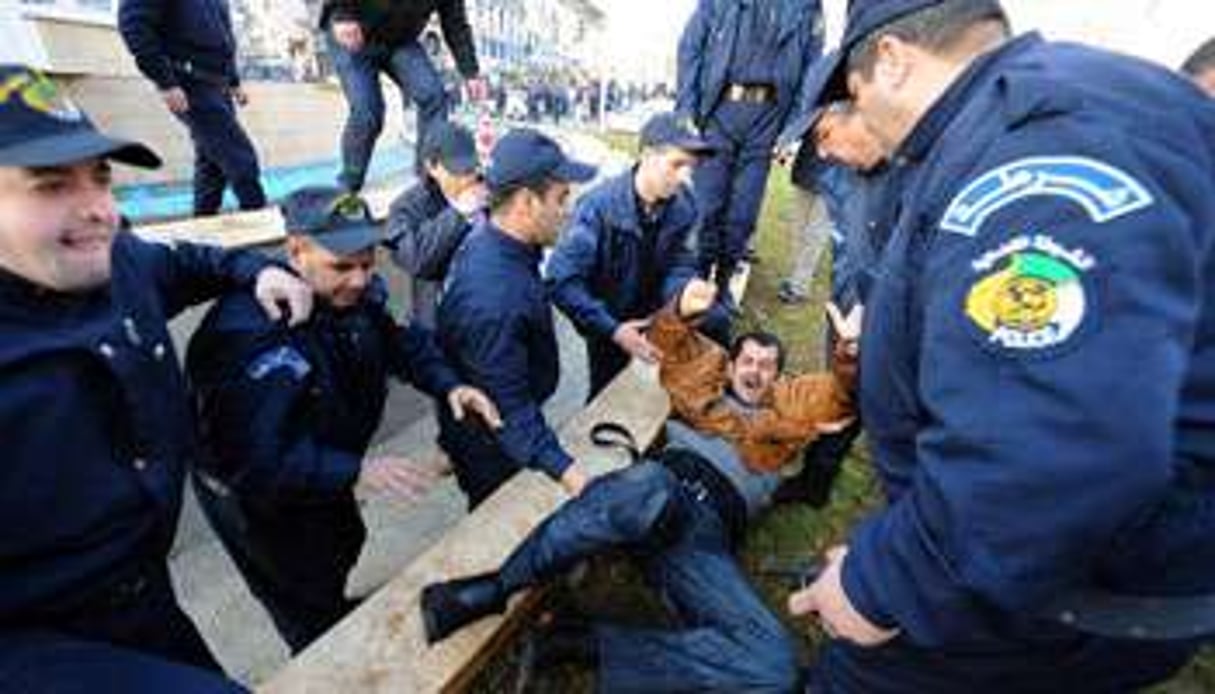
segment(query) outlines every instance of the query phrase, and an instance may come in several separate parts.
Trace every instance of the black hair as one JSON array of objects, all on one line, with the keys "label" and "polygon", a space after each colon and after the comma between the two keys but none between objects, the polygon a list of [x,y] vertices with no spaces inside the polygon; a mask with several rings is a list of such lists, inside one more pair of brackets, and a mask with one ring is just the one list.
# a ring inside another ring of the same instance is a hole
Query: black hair
[{"label": "black hair", "polygon": [[1181,67],[1181,71],[1186,74],[1192,76],[1197,76],[1207,71],[1215,68],[1215,36],[1205,42],[1192,54],[1188,57]]},{"label": "black hair", "polygon": [[731,362],[736,360],[747,342],[752,342],[763,348],[776,348],[778,372],[783,372],[786,358],[786,352],[782,341],[774,333],[758,330],[744,333],[736,337],[731,344],[729,351],[729,355]]},{"label": "black hair", "polygon": [[498,212],[509,203],[517,192],[524,190],[530,191],[540,197],[544,197],[552,187],[558,183],[557,179],[547,178],[522,182],[503,188],[490,190],[488,206],[491,213]]},{"label": "black hair", "polygon": [[858,71],[865,79],[869,78],[876,63],[878,42],[882,36],[893,35],[907,42],[921,47],[934,54],[944,53],[953,48],[970,28],[985,22],[998,22],[1007,36],[1011,31],[1008,17],[998,2],[994,0],[947,0],[899,17],[871,32],[851,49],[847,57],[847,71]]}]

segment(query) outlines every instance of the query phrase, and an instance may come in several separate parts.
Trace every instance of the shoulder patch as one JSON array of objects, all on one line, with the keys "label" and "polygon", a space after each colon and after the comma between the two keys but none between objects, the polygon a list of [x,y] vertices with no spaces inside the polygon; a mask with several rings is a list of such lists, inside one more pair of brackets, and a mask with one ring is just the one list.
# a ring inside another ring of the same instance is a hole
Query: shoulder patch
[{"label": "shoulder patch", "polygon": [[299,351],[290,346],[279,346],[260,353],[250,364],[246,370],[247,376],[254,380],[262,380],[278,370],[283,369],[287,371],[293,380],[299,381],[304,379],[311,371],[311,365]]},{"label": "shoulder patch", "polygon": [[963,309],[975,334],[987,347],[1014,354],[1049,354],[1073,340],[1079,330],[1092,320],[1096,305],[1095,288],[1089,274],[1097,265],[1096,260],[1081,248],[1067,249],[1048,235],[1015,237],[972,262],[972,270],[979,276],[966,291]]},{"label": "shoulder patch", "polygon": [[953,199],[940,222],[940,229],[970,237],[976,236],[986,220],[997,211],[1018,200],[1034,196],[1052,196],[1066,198],[1081,206],[1095,223],[1104,223],[1151,205],[1155,199],[1140,182],[1122,170],[1095,159],[1073,156],[1043,156],[1023,158],[988,171],[969,183]]}]

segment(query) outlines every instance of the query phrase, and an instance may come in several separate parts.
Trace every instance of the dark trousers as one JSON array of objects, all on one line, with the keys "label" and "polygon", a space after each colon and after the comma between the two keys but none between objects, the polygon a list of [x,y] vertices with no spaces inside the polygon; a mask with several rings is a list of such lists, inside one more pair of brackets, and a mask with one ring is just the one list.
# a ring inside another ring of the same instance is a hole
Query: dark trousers
[{"label": "dark trousers", "polygon": [[627,550],[640,562],[649,583],[659,592],[680,625],[675,629],[639,628],[600,623],[595,626],[600,665],[600,692],[652,691],[791,692],[798,681],[796,654],[791,637],[754,591],[732,554],[729,533],[710,495],[696,483],[686,482],[658,462],[646,461],[594,480],[579,496],[565,503],[526,538],[501,567],[500,580],[512,591],[537,584],[570,568],[581,560],[612,549]]},{"label": "dark trousers", "polygon": [[448,406],[441,403],[436,409],[440,430],[438,443],[451,461],[458,486],[468,499],[469,510],[474,509],[521,469],[519,465],[504,454],[498,446],[496,436],[476,417],[467,417],[461,421],[455,420]]},{"label": "dark trousers", "polygon": [[348,613],[358,603],[345,597],[346,578],[357,560],[365,538],[365,528],[353,496],[325,501],[272,501],[235,494],[196,474],[193,486],[205,514],[255,596],[265,606],[281,635],[294,653],[300,651]]},{"label": "dark trousers", "polygon": [[362,188],[375,144],[384,124],[385,104],[380,84],[380,74],[384,73],[399,87],[406,109],[410,100],[417,106],[417,129],[415,145],[415,169],[421,172],[420,147],[430,129],[448,117],[448,103],[441,77],[419,42],[411,41],[392,48],[367,44],[359,53],[351,53],[326,34],[334,66],[348,103],[349,113],[341,138],[342,169],[339,175],[339,184],[347,189],[356,191]]},{"label": "dark trousers", "polygon": [[261,184],[258,158],[253,144],[237,118],[236,108],[227,88],[201,81],[185,80],[182,85],[187,94],[189,110],[178,117],[188,128],[195,152],[194,177],[194,215],[199,216],[214,215],[220,210],[225,189],[230,184],[242,210],[260,209],[266,205],[266,196]]},{"label": "dark trousers", "polygon": [[723,102],[709,118],[704,128],[706,137],[716,149],[714,155],[701,163],[694,172],[694,190],[703,215],[699,238],[699,261],[702,272],[706,273],[714,266],[718,268],[719,285],[728,279],[743,258],[754,231],[764,196],[773,150],[780,126],[777,108],[771,104]]},{"label": "dark trousers", "polygon": [[61,613],[25,620],[23,624],[0,627],[0,691],[28,694],[67,694],[99,692],[119,692],[135,694],[233,694],[247,690],[222,676],[222,671],[191,621],[178,606],[165,565],[162,560],[131,568],[114,581]]}]

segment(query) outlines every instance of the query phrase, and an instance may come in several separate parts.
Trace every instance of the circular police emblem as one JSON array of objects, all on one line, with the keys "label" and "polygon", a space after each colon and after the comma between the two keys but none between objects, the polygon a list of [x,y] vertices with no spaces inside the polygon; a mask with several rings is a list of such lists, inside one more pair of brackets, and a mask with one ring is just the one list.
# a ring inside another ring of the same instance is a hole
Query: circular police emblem
[{"label": "circular police emblem", "polygon": [[1017,237],[972,264],[982,276],[970,286],[965,298],[965,313],[990,345],[1008,350],[1024,352],[1047,349],[1066,343],[1082,325],[1090,309],[1090,296],[1083,277],[1096,263],[1082,250],[1064,248],[1049,236]]},{"label": "circular police emblem", "polygon": [[52,80],[37,71],[25,71],[11,76],[0,85],[0,105],[14,98],[18,98],[29,108],[66,122],[76,122],[83,119],[83,114]]}]

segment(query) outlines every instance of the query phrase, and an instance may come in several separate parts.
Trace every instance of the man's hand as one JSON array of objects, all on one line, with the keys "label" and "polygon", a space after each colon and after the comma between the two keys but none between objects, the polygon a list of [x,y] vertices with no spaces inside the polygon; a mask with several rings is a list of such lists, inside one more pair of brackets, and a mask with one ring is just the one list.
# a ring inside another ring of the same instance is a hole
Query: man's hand
[{"label": "man's hand", "polygon": [[345,49],[352,53],[356,53],[363,49],[365,42],[364,33],[359,22],[351,20],[333,21],[331,27],[335,41]]},{"label": "man's hand", "polygon": [[186,113],[189,109],[189,102],[185,91],[180,87],[173,87],[159,91],[160,94],[169,111],[174,114],[179,115]]},{"label": "man's hand", "polygon": [[863,305],[859,304],[854,305],[847,315],[843,315],[839,309],[832,301],[826,304],[826,310],[833,329],[836,334],[845,353],[853,357],[857,356],[859,349],[859,340],[861,336],[864,311]]},{"label": "man's hand", "polygon": [[288,312],[286,317],[290,325],[294,326],[307,320],[311,313],[313,302],[313,290],[308,284],[283,269],[271,266],[263,270],[257,275],[254,291],[256,299],[271,320],[276,322],[284,318],[283,307],[284,303]]},{"label": "man's hand", "polygon": [[234,102],[240,107],[246,107],[249,103],[249,96],[242,86],[237,85],[230,88],[229,92]]},{"label": "man's hand", "polygon": [[690,281],[685,285],[680,294],[677,306],[678,315],[683,319],[693,318],[702,314],[709,310],[716,299],[717,293],[716,285],[706,280],[697,278]]},{"label": "man's hand", "polygon": [[794,593],[788,598],[788,608],[791,614],[798,616],[816,613],[824,630],[832,638],[845,640],[864,647],[878,646],[896,637],[899,629],[885,630],[871,623],[853,607],[843,588],[841,580],[841,568],[848,549],[843,546],[837,546],[827,551],[827,565],[817,580],[808,587]]},{"label": "man's hand", "polygon": [[382,495],[401,503],[412,503],[424,496],[434,485],[441,475],[440,471],[414,462],[402,456],[386,455],[364,458],[355,487],[355,495],[362,497],[377,495]]},{"label": "man's hand", "polygon": [[642,332],[649,324],[649,319],[635,319],[622,322],[617,328],[612,337],[613,341],[623,350],[631,356],[648,363],[656,363],[661,360],[662,355],[659,349],[653,345]]},{"label": "man's hand", "polygon": [[476,183],[461,191],[450,204],[463,216],[467,218],[471,217],[478,212],[485,209],[488,203],[488,188],[482,183]]},{"label": "man's hand", "polygon": [[447,396],[447,401],[454,418],[458,421],[462,421],[468,412],[475,414],[493,430],[500,429],[503,425],[500,414],[492,400],[482,391],[471,386],[461,385],[452,389]]},{"label": "man's hand", "polygon": [[579,496],[589,480],[588,476],[579,464],[575,462],[568,467],[561,476],[559,482],[565,489],[570,496]]}]

